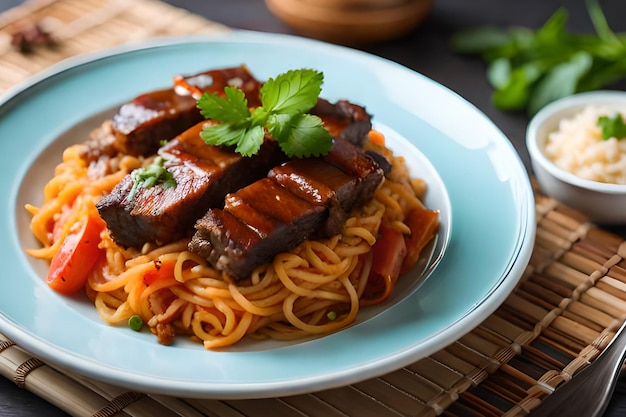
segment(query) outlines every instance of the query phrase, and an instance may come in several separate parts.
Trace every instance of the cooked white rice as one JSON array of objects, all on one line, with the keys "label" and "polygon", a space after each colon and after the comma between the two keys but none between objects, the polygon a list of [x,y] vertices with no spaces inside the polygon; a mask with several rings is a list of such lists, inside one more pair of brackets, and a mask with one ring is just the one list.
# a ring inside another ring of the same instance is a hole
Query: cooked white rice
[{"label": "cooked white rice", "polygon": [[626,184],[626,139],[619,140],[614,137],[603,141],[601,128],[597,124],[598,118],[604,115],[612,117],[619,111],[626,122],[626,108],[617,109],[606,106],[595,105],[586,107],[572,118],[562,119],[559,124],[559,129],[549,135],[544,149],[545,155],[559,167],[584,179],[605,183]]}]

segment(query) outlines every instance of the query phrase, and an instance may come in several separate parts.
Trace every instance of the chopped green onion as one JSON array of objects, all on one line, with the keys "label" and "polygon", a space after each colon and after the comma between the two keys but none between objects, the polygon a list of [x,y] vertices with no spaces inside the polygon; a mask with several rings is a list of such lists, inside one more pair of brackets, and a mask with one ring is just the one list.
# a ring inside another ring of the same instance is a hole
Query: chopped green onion
[{"label": "chopped green onion", "polygon": [[333,319],[334,321],[337,317],[337,313],[334,311],[329,311],[327,314],[327,318],[332,321]]},{"label": "chopped green onion", "polygon": [[132,315],[128,320],[128,325],[131,330],[139,332],[143,327],[143,319],[138,315]]},{"label": "chopped green onion", "polygon": [[161,156],[157,156],[151,164],[145,167],[136,169],[130,173],[133,181],[133,186],[127,197],[128,201],[132,201],[139,187],[150,188],[158,184],[163,184],[164,188],[169,188],[176,187],[176,181],[172,173],[167,170],[164,165],[165,161]]}]

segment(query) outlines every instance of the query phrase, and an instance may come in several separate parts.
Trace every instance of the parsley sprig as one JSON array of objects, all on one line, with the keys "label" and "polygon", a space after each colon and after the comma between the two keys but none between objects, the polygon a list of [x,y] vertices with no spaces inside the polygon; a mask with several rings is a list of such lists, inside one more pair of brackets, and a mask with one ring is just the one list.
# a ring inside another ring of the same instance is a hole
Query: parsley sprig
[{"label": "parsley sprig", "polygon": [[607,140],[611,138],[615,138],[619,140],[626,138],[626,124],[622,117],[621,113],[617,113],[613,116],[601,116],[598,118],[597,125],[601,128],[603,140]]},{"label": "parsley sprig", "polygon": [[248,102],[242,90],[236,87],[225,87],[223,97],[216,93],[204,93],[198,101],[197,105],[204,118],[216,120],[222,123],[205,127],[200,135],[206,144],[213,145],[236,146],[235,151],[245,156],[251,156],[257,153],[263,143],[266,130],[279,144],[286,156],[299,158],[327,154],[332,145],[332,139],[319,117],[307,113],[317,102],[323,81],[323,73],[308,68],[288,71],[268,80],[260,90],[261,106],[253,109],[248,108]]},{"label": "parsley sprig", "polygon": [[171,188],[176,186],[176,181],[172,173],[167,170],[164,166],[164,159],[158,155],[151,164],[145,167],[136,169],[132,171],[131,176],[133,183],[131,190],[127,198],[131,202],[140,187],[150,188],[158,184],[163,184],[164,188]]}]

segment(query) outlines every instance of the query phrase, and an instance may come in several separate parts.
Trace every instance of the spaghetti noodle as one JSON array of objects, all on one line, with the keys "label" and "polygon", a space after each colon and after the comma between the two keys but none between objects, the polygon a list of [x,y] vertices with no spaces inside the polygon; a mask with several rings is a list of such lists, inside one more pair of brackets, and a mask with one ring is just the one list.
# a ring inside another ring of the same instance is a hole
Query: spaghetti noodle
[{"label": "spaghetti noodle", "polygon": [[[351,214],[339,235],[323,240],[307,240],[291,251],[277,255],[271,263],[257,267],[248,279],[234,281],[208,264],[206,260],[187,250],[188,238],[162,246],[147,243],[141,250],[123,248],[115,243],[106,228],[101,228],[93,267],[89,271],[85,291],[103,320],[113,325],[124,323],[132,316],[139,315],[162,344],[172,343],[176,335],[186,334],[209,349],[222,348],[236,343],[246,336],[287,340],[306,336],[332,333],[353,323],[361,306],[383,302],[393,290],[397,272],[403,273],[416,261],[421,250],[437,231],[438,213],[425,208],[421,202],[426,186],[423,181],[410,179],[404,158],[393,156],[377,135],[377,143],[369,142],[365,145],[383,154],[392,162],[392,168],[372,200]],[[50,261],[77,224],[98,215],[95,204],[132,170],[149,163],[150,159],[120,154],[89,163],[83,157],[84,143],[66,148],[61,163],[43,191],[43,204],[39,207],[26,205],[32,215],[31,227],[42,248],[28,250],[29,255]],[[406,247],[396,273],[386,272],[388,259],[377,259],[376,245],[390,229],[389,235],[399,236]],[[110,122],[106,122],[93,134],[104,135],[110,132]]]}]

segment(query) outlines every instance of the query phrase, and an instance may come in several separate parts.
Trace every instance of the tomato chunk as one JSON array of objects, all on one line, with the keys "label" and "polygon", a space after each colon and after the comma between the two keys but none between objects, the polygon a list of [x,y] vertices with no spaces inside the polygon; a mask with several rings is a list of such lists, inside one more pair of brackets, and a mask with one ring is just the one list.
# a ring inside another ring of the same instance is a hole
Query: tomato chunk
[{"label": "tomato chunk", "polygon": [[52,289],[60,293],[68,295],[76,292],[84,286],[89,274],[98,260],[104,255],[104,251],[98,247],[100,240],[100,233],[105,229],[105,223],[96,212],[86,216],[82,222],[73,225],[58,251],[52,259],[46,281]]},{"label": "tomato chunk", "polygon": [[379,230],[379,237],[372,250],[373,256],[373,262],[369,277],[367,286],[363,295],[363,298],[377,302],[382,302],[388,297],[400,274],[404,259],[407,253],[406,243],[402,233],[391,227],[381,223]]},{"label": "tomato chunk", "polygon": [[421,253],[424,248],[437,232],[439,227],[439,212],[431,210],[419,209],[414,209],[408,213],[405,222],[411,230],[411,235],[406,237],[407,255],[402,265],[401,272],[403,274],[411,268],[417,261]]}]

